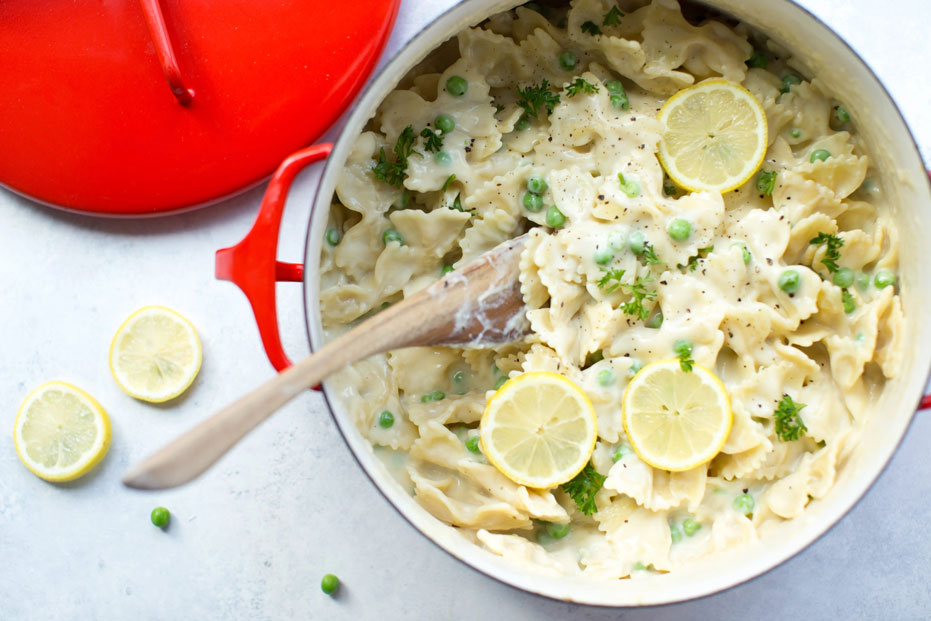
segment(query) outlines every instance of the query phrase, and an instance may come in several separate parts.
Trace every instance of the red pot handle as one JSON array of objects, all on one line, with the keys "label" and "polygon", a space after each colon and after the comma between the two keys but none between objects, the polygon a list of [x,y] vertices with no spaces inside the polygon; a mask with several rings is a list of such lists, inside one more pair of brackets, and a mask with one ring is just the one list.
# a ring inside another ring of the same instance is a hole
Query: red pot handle
[{"label": "red pot handle", "polygon": [[331,152],[332,144],[326,143],[306,148],[291,155],[280,165],[272,177],[265,194],[254,225],[247,235],[236,245],[216,251],[215,274],[216,278],[233,282],[242,290],[251,304],[265,351],[272,365],[280,372],[293,364],[283,350],[278,329],[275,286],[276,281],[299,282],[303,280],[303,264],[287,263],[276,260],[280,224],[287,195],[296,174],[310,164],[326,158]]}]

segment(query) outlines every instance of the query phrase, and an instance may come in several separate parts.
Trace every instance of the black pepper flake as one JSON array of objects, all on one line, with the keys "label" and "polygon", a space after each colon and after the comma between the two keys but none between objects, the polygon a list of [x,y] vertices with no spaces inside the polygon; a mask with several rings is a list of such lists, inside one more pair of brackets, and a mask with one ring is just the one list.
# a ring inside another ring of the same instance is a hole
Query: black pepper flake
[{"label": "black pepper flake", "polygon": [[772,264],[773,266],[773,261],[771,258],[767,257],[766,260],[767,264],[771,266]]},{"label": "black pepper flake", "polygon": [[599,200],[604,200],[605,198],[606,197],[602,194],[599,194],[598,197]]},{"label": "black pepper flake", "polygon": [[552,142],[553,140],[552,136],[548,137],[548,142]]},{"label": "black pepper flake", "polygon": [[466,146],[464,150],[468,153],[472,150],[470,146]]},{"label": "black pepper flake", "polygon": [[667,281],[663,280],[662,282],[661,280],[659,284],[663,285],[667,285],[668,284]]}]

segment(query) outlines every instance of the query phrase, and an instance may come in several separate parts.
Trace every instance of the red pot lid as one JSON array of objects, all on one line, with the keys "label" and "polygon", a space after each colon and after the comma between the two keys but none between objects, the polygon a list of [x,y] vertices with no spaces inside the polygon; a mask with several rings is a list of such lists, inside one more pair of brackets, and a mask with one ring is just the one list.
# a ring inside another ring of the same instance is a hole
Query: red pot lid
[{"label": "red pot lid", "polygon": [[52,0],[2,0],[0,12],[0,182],[15,191],[52,205],[104,215],[138,215],[172,211],[227,196],[266,178],[287,155],[321,136],[348,106],[370,74],[389,35],[400,0],[354,0],[350,2],[225,0],[79,0],[71,3]]}]

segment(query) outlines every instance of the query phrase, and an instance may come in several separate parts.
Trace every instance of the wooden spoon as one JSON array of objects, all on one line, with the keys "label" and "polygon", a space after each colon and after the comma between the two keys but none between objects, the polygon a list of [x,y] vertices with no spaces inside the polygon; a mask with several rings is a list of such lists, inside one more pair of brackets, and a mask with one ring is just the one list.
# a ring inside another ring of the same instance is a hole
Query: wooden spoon
[{"label": "wooden spoon", "polygon": [[380,312],[324,346],[318,351],[208,418],[129,470],[122,481],[126,486],[141,489],[165,489],[188,482],[203,472],[250,431],[288,401],[346,365],[389,350],[406,347],[440,345],[484,345],[505,343],[521,339],[529,330],[518,279],[520,255],[526,241],[526,234],[500,245],[418,293]]}]

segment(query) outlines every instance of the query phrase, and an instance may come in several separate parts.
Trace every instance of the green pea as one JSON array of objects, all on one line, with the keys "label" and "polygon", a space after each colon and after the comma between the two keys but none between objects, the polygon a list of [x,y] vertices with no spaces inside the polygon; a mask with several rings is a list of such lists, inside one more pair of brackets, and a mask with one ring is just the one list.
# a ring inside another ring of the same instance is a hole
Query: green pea
[{"label": "green pea", "polygon": [[631,453],[630,448],[623,444],[620,444],[616,449],[614,453],[612,458],[615,463]]},{"label": "green pea", "polygon": [[535,195],[541,195],[546,192],[548,188],[548,184],[541,176],[533,175],[528,178],[526,182],[526,187],[529,192]]},{"label": "green pea", "polygon": [[746,62],[748,67],[757,68],[765,68],[768,62],[767,57],[761,52],[755,49]]},{"label": "green pea", "polygon": [[841,267],[833,275],[832,281],[836,285],[842,288],[848,287],[853,284],[855,276],[853,270],[846,267]]},{"label": "green pea", "polygon": [[839,123],[844,124],[851,122],[851,117],[848,111],[842,106],[838,105],[835,110],[835,116]]},{"label": "green pea", "polygon": [[569,50],[564,50],[558,57],[560,67],[567,71],[574,69],[578,62],[575,53]]},{"label": "green pea", "polygon": [[748,493],[743,493],[735,497],[733,504],[736,510],[745,515],[752,514],[755,506],[755,501],[752,495]]},{"label": "green pea", "polygon": [[853,313],[856,309],[856,303],[854,299],[847,289],[842,292],[842,302],[845,313],[848,314]]},{"label": "green pea", "polygon": [[628,110],[630,105],[629,100],[626,94],[612,94],[609,98],[612,107],[618,110],[623,111]]},{"label": "green pea", "polygon": [[444,400],[446,396],[444,392],[437,390],[423,395],[422,396],[420,401],[424,403],[433,402]]},{"label": "green pea", "polygon": [[672,543],[677,543],[681,541],[683,537],[683,533],[681,528],[675,524],[669,524],[670,535]]},{"label": "green pea", "polygon": [[524,192],[522,199],[522,203],[525,209],[535,213],[541,211],[543,207],[543,199],[540,195],[529,192]]},{"label": "green pea", "polygon": [[789,131],[790,135],[793,139],[797,139],[801,137],[802,133],[801,130],[797,129],[798,128],[794,128]]},{"label": "green pea", "polygon": [[451,157],[449,153],[445,151],[439,151],[435,153],[434,158],[435,162],[443,165],[447,165],[451,163]]},{"label": "green pea", "polygon": [[326,241],[330,246],[337,246],[340,242],[342,237],[341,233],[338,229],[334,228],[328,228],[325,235]]},{"label": "green pea", "polygon": [[170,512],[167,508],[159,506],[152,510],[150,517],[152,524],[163,529],[167,527],[170,521]]},{"label": "green pea", "polygon": [[633,570],[641,571],[646,570],[649,568],[641,562],[637,561],[638,562],[635,562],[633,566]]},{"label": "green pea", "polygon": [[381,412],[378,419],[378,423],[380,427],[387,429],[392,427],[394,423],[394,416],[392,412],[386,410]]},{"label": "green pea", "polygon": [[682,357],[686,357],[691,355],[693,350],[693,345],[690,340],[684,339],[679,339],[674,343],[673,348],[673,352],[678,356]]},{"label": "green pea", "polygon": [[831,157],[831,153],[827,150],[823,149],[817,149],[811,153],[810,158],[810,162],[813,163],[817,160],[824,161]]},{"label": "green pea", "polygon": [[643,364],[640,360],[635,360],[628,371],[629,375],[633,376],[643,368]]},{"label": "green pea", "polygon": [[797,75],[793,74],[787,74],[782,78],[783,86],[781,89],[781,93],[788,93],[793,85],[797,85],[802,82],[801,78]]},{"label": "green pea", "polygon": [[614,252],[611,247],[606,245],[605,247],[597,247],[594,254],[594,261],[599,265],[605,265],[611,262],[614,258]]},{"label": "green pea", "polygon": [[612,369],[602,369],[598,374],[597,378],[600,385],[606,387],[613,385],[615,382],[615,375]]},{"label": "green pea", "polygon": [[674,218],[669,224],[667,228],[667,232],[672,239],[676,241],[684,241],[689,238],[691,231],[691,226],[689,222],[682,218]]},{"label": "green pea", "polygon": [[656,312],[653,316],[649,318],[646,324],[648,328],[658,329],[662,326],[664,319],[662,312]]},{"label": "green pea", "polygon": [[447,134],[453,131],[456,125],[453,118],[445,114],[439,114],[434,121],[434,125],[442,134]]},{"label": "green pea", "polygon": [[876,272],[873,281],[875,285],[878,289],[882,289],[888,286],[896,284],[896,277],[894,273],[887,269],[883,269]]},{"label": "green pea", "polygon": [[789,269],[782,272],[778,279],[778,285],[780,289],[789,294],[794,294],[799,290],[800,282],[800,274],[795,270]]},{"label": "green pea", "polygon": [[548,523],[545,528],[546,534],[555,539],[560,539],[565,537],[569,533],[570,527],[568,523]]},{"label": "green pea", "polygon": [[622,83],[618,80],[607,80],[604,84],[607,91],[612,94],[625,94],[626,92],[624,87]]},{"label": "green pea", "polygon": [[449,77],[446,83],[446,91],[450,94],[456,97],[464,95],[468,89],[468,81],[464,78],[457,75]]},{"label": "green pea", "polygon": [[748,265],[752,258],[751,254],[745,243],[741,242],[736,242],[731,245],[731,247],[737,247],[741,248],[743,263]]},{"label": "green pea", "polygon": [[502,376],[497,379],[495,383],[494,388],[495,390],[499,390],[508,380],[508,376]]},{"label": "green pea", "polygon": [[865,291],[869,289],[870,283],[870,278],[868,274],[862,272],[858,272],[855,278],[855,283],[858,289]]},{"label": "green pea", "polygon": [[683,521],[682,528],[686,536],[690,537],[697,533],[702,527],[701,523],[693,518],[689,517]]},{"label": "green pea", "polygon": [[338,577],[332,574],[325,574],[321,581],[321,588],[323,592],[329,595],[333,595],[339,587],[340,581]]},{"label": "green pea", "polygon": [[565,215],[559,210],[557,206],[551,205],[547,211],[545,219],[547,225],[553,228],[558,228],[564,225],[566,220]]},{"label": "green pea", "polygon": [[481,454],[480,441],[479,436],[472,436],[466,440],[465,445],[468,451],[474,454]]},{"label": "green pea", "polygon": [[639,184],[636,180],[627,180],[622,173],[618,173],[619,180],[621,189],[628,197],[633,198],[639,196],[641,192],[641,188]]},{"label": "green pea", "polygon": [[454,271],[454,267],[452,265],[448,264],[444,264],[441,269],[441,275],[445,275],[453,271]]},{"label": "green pea", "polygon": [[634,254],[639,255],[643,253],[645,249],[645,237],[643,233],[639,231],[633,231],[629,236],[628,243],[631,250]]},{"label": "green pea", "polygon": [[530,125],[530,119],[527,114],[523,114],[517,121],[514,126],[514,130],[521,131],[526,130]]},{"label": "green pea", "polygon": [[464,384],[466,380],[466,376],[465,372],[460,370],[453,373],[452,377],[452,381],[456,384]]},{"label": "green pea", "polygon": [[403,239],[399,232],[392,228],[388,228],[383,234],[382,238],[385,245],[394,242],[398,243],[399,245],[403,245]]}]

